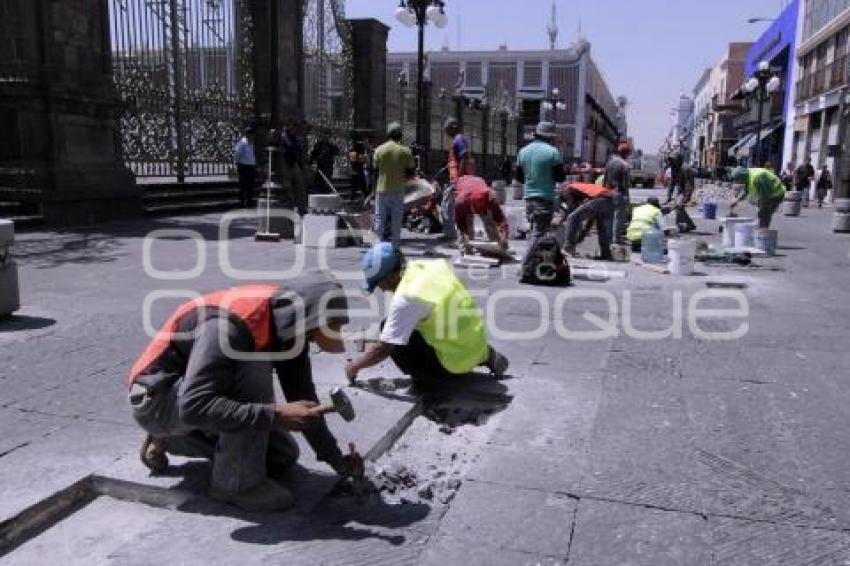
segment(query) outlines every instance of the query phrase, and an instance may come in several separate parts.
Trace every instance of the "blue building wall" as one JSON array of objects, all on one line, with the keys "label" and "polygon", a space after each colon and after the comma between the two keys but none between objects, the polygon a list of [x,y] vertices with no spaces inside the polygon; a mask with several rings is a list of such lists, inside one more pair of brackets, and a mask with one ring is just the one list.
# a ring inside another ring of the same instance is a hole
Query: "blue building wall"
[{"label": "blue building wall", "polygon": [[747,78],[752,76],[760,61],[770,61],[780,53],[783,49],[788,48],[788,63],[785,70],[785,74],[781,77],[785,92],[783,108],[783,115],[786,115],[788,106],[791,102],[794,85],[794,79],[793,72],[795,60],[796,36],[800,0],[793,0],[777,18],[775,22],[758,38],[748,52],[746,60],[745,71]]}]

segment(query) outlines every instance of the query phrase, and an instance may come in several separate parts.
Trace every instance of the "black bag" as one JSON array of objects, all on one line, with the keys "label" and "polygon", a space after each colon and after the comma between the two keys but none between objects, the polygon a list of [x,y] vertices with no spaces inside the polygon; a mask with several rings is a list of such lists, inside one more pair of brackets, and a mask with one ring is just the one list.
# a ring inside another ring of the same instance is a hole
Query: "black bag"
[{"label": "black bag", "polygon": [[537,240],[529,254],[529,262],[523,266],[520,283],[536,285],[565,286],[570,283],[570,272],[569,265],[554,236],[546,235]]}]

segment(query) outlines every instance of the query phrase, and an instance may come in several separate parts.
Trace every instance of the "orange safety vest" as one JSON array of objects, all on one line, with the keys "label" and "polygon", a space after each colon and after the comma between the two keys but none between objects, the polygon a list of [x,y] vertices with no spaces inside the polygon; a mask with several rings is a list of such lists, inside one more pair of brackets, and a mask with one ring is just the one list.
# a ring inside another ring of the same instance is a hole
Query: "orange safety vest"
[{"label": "orange safety vest", "polygon": [[208,294],[185,303],[178,308],[165,323],[131,368],[128,380],[128,386],[132,386],[136,379],[147,371],[168,349],[180,323],[187,315],[206,308],[220,309],[241,320],[246,326],[254,341],[255,351],[265,351],[270,347],[272,339],[271,330],[271,299],[282,290],[278,287],[266,285],[245,285]]},{"label": "orange safety vest", "polygon": [[456,184],[459,178],[468,175],[474,175],[474,164],[471,155],[471,145],[460,163],[458,163],[457,156],[455,156],[454,147],[454,138],[452,138],[449,150],[448,164],[449,178],[452,183]]},{"label": "orange safety vest", "polygon": [[583,194],[591,198],[595,198],[601,196],[608,196],[610,197],[614,195],[613,191],[603,186],[589,183],[580,183],[575,182],[568,184],[567,189],[571,189]]}]

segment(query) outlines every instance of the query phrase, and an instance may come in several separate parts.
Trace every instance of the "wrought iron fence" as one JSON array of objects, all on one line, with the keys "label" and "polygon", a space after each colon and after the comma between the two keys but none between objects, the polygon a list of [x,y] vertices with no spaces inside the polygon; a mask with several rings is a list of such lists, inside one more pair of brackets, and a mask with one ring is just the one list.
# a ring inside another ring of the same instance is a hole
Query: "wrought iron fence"
[{"label": "wrought iron fence", "polygon": [[[511,161],[515,158],[518,146],[517,133],[517,116],[504,108],[487,105],[469,104],[470,100],[464,98],[461,105],[463,129],[472,146],[478,173],[489,179],[497,178],[504,159]],[[457,97],[442,92],[430,98],[428,104],[430,144],[429,151],[432,172],[440,170],[446,161],[449,148],[449,141],[443,129],[446,118],[457,115],[458,105]],[[399,122],[402,126],[405,143],[411,144],[416,141],[415,86],[408,84],[405,77],[388,76],[386,84],[387,99],[387,122]]]},{"label": "wrought iron fence", "polygon": [[233,166],[233,147],[241,128],[253,118],[253,56],[252,23],[248,0],[109,0],[114,82],[123,105],[119,130],[119,145],[124,162],[139,178],[166,177],[182,182],[188,177],[219,177],[229,174]]},{"label": "wrought iron fence", "polygon": [[303,28],[303,46],[305,70],[304,77],[304,98],[303,103],[308,147],[314,147],[319,138],[325,137],[338,150],[335,159],[338,170],[347,167],[347,157],[351,147],[353,75],[353,61],[350,24],[346,21],[344,0],[301,0],[304,17]]}]

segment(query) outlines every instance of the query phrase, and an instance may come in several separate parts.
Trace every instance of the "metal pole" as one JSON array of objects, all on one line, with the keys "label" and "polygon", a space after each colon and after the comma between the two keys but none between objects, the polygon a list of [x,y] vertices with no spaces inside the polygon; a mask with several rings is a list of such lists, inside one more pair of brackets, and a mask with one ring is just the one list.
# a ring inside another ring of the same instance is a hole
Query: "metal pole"
[{"label": "metal pole", "polygon": [[183,183],[185,179],[185,164],[186,160],[184,139],[183,100],[183,73],[180,46],[180,34],[178,10],[179,8],[177,0],[170,0],[170,45],[172,53],[172,68],[174,89],[173,96],[176,143],[176,170],[178,183]]},{"label": "metal pole", "polygon": [[424,40],[425,12],[423,7],[417,7],[418,41],[418,57],[417,80],[417,99],[416,122],[416,141],[419,151],[424,153],[424,130],[423,126],[424,114]]},{"label": "metal pole", "polygon": [[766,97],[766,92],[763,85],[760,85],[756,95],[756,99],[758,103],[758,110],[757,131],[755,148],[754,153],[755,157],[753,161],[753,166],[759,167],[760,149],[762,119],[763,115],[763,103]]}]

